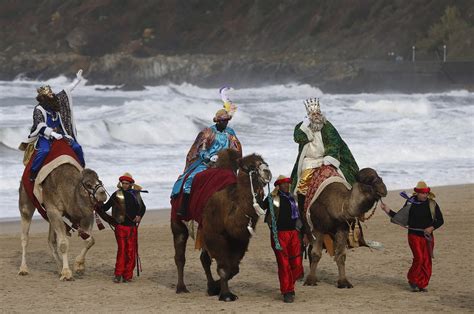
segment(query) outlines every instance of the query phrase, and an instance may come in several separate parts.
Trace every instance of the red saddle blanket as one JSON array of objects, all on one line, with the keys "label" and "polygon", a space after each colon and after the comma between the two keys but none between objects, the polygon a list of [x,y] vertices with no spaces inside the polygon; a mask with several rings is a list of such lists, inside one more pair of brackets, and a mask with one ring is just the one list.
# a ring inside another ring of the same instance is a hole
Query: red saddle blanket
[{"label": "red saddle blanket", "polygon": [[[29,161],[24,170],[21,181],[25,189],[28,196],[41,215],[45,220],[49,220],[48,219],[45,208],[40,204],[38,200],[34,194],[34,188],[35,182],[31,182],[29,179],[32,165],[34,159],[36,155],[36,150],[31,157]],[[62,139],[63,140],[55,141],[52,143],[50,151],[45,160],[42,167],[46,166],[46,165],[54,160],[60,156],[67,155],[73,157],[79,165],[80,162],[73,150],[66,140]],[[41,169],[38,171],[41,172]]]},{"label": "red saddle blanket", "polygon": [[171,204],[172,208],[171,213],[171,220],[174,221],[184,220],[185,221],[194,220],[201,225],[203,210],[207,202],[214,193],[219,191],[232,184],[237,183],[237,177],[231,169],[217,168],[210,168],[199,173],[194,177],[192,185],[190,198],[186,216],[182,217],[176,214],[181,204],[183,193],[180,193],[178,197],[171,199]]},{"label": "red saddle blanket", "polygon": [[306,213],[311,204],[313,197],[316,193],[320,185],[328,178],[336,176],[340,177],[340,175],[337,171],[337,169],[332,166],[328,165],[323,165],[317,168],[316,168],[314,172],[307,192],[305,201],[304,206],[304,213]]}]

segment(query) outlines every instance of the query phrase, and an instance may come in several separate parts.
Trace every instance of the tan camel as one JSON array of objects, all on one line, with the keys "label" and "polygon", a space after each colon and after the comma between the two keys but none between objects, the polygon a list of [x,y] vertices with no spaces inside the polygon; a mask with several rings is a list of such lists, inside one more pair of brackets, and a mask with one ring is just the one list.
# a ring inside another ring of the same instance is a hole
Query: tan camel
[{"label": "tan camel", "polygon": [[355,217],[360,217],[370,210],[380,198],[387,196],[387,190],[385,185],[374,169],[369,168],[364,168],[358,172],[352,190],[348,190],[344,184],[336,182],[330,184],[323,190],[314,203],[310,206],[311,221],[314,227],[310,256],[311,263],[310,272],[305,281],[304,285],[317,285],[316,271],[318,263],[322,255],[323,243],[323,234],[330,234],[334,237],[335,259],[338,267],[339,277],[337,283],[337,288],[351,288],[354,286],[346,279],[345,269],[346,251],[349,228],[348,223],[355,224]]},{"label": "tan camel", "polygon": [[[64,215],[74,224],[78,225],[80,229],[90,235],[94,220],[93,208],[97,203],[106,201],[106,192],[96,172],[90,169],[84,169],[81,173],[75,166],[66,163],[59,166],[50,173],[42,183],[43,195],[43,202],[49,221],[49,245],[57,264],[60,275],[60,280],[73,280],[73,276],[69,267],[68,254],[69,244],[63,219]],[[24,186],[20,183],[19,196],[19,208],[21,216],[22,233],[21,237],[22,251],[22,261],[18,275],[27,275],[29,271],[26,262],[26,253],[29,237],[29,231],[33,214],[36,209],[26,193]],[[84,240],[84,247],[76,259],[74,267],[76,273],[81,274],[85,271],[85,257],[88,251],[94,244],[94,238],[91,236]]]},{"label": "tan camel", "polygon": [[[239,273],[239,265],[248,247],[252,231],[258,221],[260,213],[254,207],[255,201],[253,197],[250,181],[251,175],[254,192],[258,194],[257,198],[263,198],[263,188],[271,179],[271,173],[266,162],[259,156],[254,154],[238,160],[238,173],[237,182],[213,194],[207,202],[203,211],[202,224],[202,230],[203,248],[200,259],[206,274],[209,295],[219,295],[219,301],[233,301],[237,299],[236,295],[230,292],[228,285],[228,281]],[[175,253],[175,260],[178,270],[178,281],[176,293],[189,292],[184,283],[184,271],[186,243],[188,238],[188,232],[185,226],[181,221],[177,222],[172,221],[171,225],[174,237]],[[220,151],[217,167],[225,167],[218,163],[224,160],[231,169],[237,164],[228,159],[228,151]],[[217,261],[217,272],[221,281],[214,281],[210,268],[212,257]],[[249,231],[248,227],[249,223],[252,229]]]}]

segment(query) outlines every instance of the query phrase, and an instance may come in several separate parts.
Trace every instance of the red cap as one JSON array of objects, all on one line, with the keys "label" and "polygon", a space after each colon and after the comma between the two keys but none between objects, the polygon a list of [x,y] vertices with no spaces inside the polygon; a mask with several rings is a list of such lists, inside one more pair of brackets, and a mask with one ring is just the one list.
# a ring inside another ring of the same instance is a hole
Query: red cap
[{"label": "red cap", "polygon": [[287,178],[283,178],[275,181],[274,186],[281,185],[279,184],[286,183],[291,183],[291,179],[286,177]]},{"label": "red cap", "polygon": [[128,176],[124,176],[126,175],[119,177],[119,180],[120,182],[125,181],[132,183],[132,184],[135,183],[135,182],[132,177]]},{"label": "red cap", "polygon": [[418,193],[428,193],[432,190],[428,187],[424,188],[414,188],[414,191]]}]

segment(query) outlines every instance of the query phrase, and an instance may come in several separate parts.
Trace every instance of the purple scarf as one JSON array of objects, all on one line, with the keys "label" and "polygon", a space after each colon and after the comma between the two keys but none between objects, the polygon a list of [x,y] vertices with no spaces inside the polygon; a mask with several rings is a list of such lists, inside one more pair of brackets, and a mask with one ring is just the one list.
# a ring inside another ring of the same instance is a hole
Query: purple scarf
[{"label": "purple scarf", "polygon": [[290,193],[286,193],[282,191],[279,191],[280,195],[284,197],[289,201],[291,208],[291,218],[294,220],[298,218],[299,218],[299,211],[295,200],[291,194]]},{"label": "purple scarf", "polygon": [[400,191],[400,196],[401,196],[407,200],[409,202],[413,204],[420,204],[423,203],[417,200],[416,196],[409,197],[406,193],[405,191],[401,192]]}]

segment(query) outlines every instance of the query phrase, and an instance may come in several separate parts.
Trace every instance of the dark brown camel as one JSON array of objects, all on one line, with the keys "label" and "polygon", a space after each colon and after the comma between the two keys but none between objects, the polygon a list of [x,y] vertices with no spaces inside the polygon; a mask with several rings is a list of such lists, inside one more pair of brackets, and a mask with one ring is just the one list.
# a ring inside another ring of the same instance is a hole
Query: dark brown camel
[{"label": "dark brown camel", "polygon": [[[215,167],[220,168],[230,167],[235,170],[238,166],[237,182],[213,194],[207,203],[203,211],[202,228],[203,249],[200,258],[207,277],[209,295],[219,295],[219,301],[234,301],[238,297],[229,291],[228,281],[239,273],[239,265],[248,247],[249,241],[251,236],[247,227],[250,221],[254,229],[259,217],[254,207],[249,174],[252,176],[253,187],[258,199],[261,200],[263,195],[263,188],[271,179],[271,173],[266,163],[260,156],[253,154],[237,160],[238,156],[230,150],[224,150],[219,153],[219,159]],[[186,227],[181,221],[177,222],[172,221],[171,226],[174,238],[175,254],[175,260],[178,270],[178,281],[176,293],[189,292],[184,283],[183,274],[185,262],[185,250],[188,237],[188,231]],[[217,263],[217,270],[220,280],[214,280],[210,268],[213,257]]]},{"label": "dark brown camel", "polygon": [[310,272],[305,281],[304,285],[317,285],[316,271],[318,263],[322,255],[323,241],[323,234],[331,234],[334,238],[335,256],[335,260],[338,266],[339,276],[337,283],[337,288],[351,288],[354,286],[347,280],[345,272],[346,249],[349,230],[348,223],[355,224],[355,218],[363,215],[372,208],[379,199],[387,195],[387,190],[385,185],[374,169],[369,168],[363,168],[357,175],[356,180],[351,191],[347,189],[343,183],[331,183],[324,189],[310,208],[311,220],[314,227],[313,233],[315,239],[311,237],[311,265]]}]

